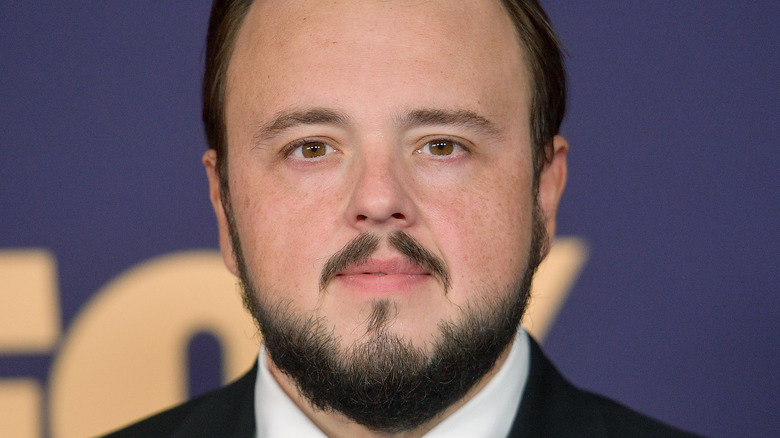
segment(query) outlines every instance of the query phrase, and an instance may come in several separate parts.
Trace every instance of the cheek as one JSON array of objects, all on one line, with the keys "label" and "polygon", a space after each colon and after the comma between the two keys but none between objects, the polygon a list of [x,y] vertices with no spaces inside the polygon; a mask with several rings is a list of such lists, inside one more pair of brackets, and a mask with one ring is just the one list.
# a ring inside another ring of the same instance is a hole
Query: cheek
[{"label": "cheek", "polygon": [[525,168],[521,163],[515,167],[498,168],[473,180],[481,182],[475,184],[466,184],[436,198],[435,216],[429,219],[430,226],[437,229],[434,234],[453,276],[453,297],[459,293],[469,294],[476,290],[495,289],[504,290],[515,282],[527,263],[531,239],[532,213],[531,173],[517,170]]},{"label": "cheek", "polygon": [[[324,190],[314,182],[294,184],[270,172],[259,172],[249,169],[237,169],[231,175],[231,194],[236,224],[240,234],[245,261],[254,279],[275,289],[282,287],[301,291],[304,285],[315,284],[319,271],[312,268],[331,252],[330,241],[339,216],[335,210],[337,203],[332,191]],[[292,279],[301,284],[290,284]]]}]

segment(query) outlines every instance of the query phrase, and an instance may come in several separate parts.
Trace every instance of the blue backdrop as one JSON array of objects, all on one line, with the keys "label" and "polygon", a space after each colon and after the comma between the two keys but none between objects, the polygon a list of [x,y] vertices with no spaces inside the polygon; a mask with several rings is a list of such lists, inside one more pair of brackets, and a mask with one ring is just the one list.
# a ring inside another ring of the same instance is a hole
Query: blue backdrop
[{"label": "blue backdrop", "polygon": [[[714,1],[595,2],[543,1],[569,53],[570,107],[563,131],[571,144],[569,181],[558,219],[560,234],[583,237],[590,245],[590,257],[544,346],[563,373],[578,383],[668,422],[711,436],[780,436],[780,383],[778,247],[778,71],[780,3],[773,0],[744,2]],[[206,147],[200,122],[199,89],[209,5],[204,2],[8,2],[0,3],[0,249],[46,248],[56,255],[63,331],[93,293],[126,268],[155,256],[183,249],[217,247],[217,235],[200,158]],[[52,355],[0,353],[0,378],[34,377],[45,387]]]}]

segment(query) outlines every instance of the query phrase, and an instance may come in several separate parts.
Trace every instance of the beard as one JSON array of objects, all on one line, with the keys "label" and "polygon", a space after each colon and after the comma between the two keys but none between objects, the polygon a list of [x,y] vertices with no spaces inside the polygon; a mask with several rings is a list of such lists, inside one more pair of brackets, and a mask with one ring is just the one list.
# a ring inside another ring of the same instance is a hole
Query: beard
[{"label": "beard", "polygon": [[[277,368],[292,379],[303,396],[317,409],[338,412],[375,432],[394,433],[412,430],[431,420],[465,395],[484,376],[489,372],[514,338],[528,302],[533,274],[546,253],[548,241],[541,212],[534,202],[531,242],[527,264],[505,291],[485,290],[473,295],[483,298],[464,306],[461,319],[440,321],[432,347],[426,350],[388,331],[389,323],[397,310],[391,300],[375,300],[366,325],[366,334],[349,346],[343,347],[326,317],[296,313],[290,302],[282,300],[272,303],[266,298],[275,295],[253,283],[241,251],[240,240],[229,208],[225,208],[242,290],[244,303],[256,321],[269,356]],[[379,237],[364,232],[326,262],[320,282],[320,294],[335,273],[350,265],[367,260],[378,246]],[[387,237],[389,245],[417,264],[426,267],[441,283],[446,294],[449,287],[449,275],[444,263],[405,233],[398,231]]]}]

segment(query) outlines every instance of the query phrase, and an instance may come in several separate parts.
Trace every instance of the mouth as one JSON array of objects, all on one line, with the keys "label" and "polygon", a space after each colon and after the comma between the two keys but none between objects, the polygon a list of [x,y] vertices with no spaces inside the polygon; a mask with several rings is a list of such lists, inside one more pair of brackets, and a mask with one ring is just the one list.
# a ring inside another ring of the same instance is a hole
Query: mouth
[{"label": "mouth", "polygon": [[335,279],[343,286],[361,295],[381,294],[381,295],[405,293],[415,290],[432,277],[430,272],[426,269],[417,265],[410,261],[402,258],[382,260],[369,260],[365,263],[355,264],[336,274]]},{"label": "mouth", "polygon": [[357,264],[353,265],[342,271],[336,274],[336,277],[364,275],[380,277],[386,276],[403,275],[431,275],[428,270],[406,259],[400,258],[392,258],[394,259],[376,260],[371,259],[364,263]]}]

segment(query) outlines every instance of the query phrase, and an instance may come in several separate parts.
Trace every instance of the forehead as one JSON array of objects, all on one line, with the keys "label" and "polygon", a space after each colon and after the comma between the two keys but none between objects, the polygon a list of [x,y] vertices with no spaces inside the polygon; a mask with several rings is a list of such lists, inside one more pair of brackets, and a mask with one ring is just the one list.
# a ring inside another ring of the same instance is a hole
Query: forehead
[{"label": "forehead", "polygon": [[428,106],[476,106],[488,104],[503,108],[513,102],[499,102],[500,95],[526,101],[529,77],[521,48],[511,20],[498,0],[440,0],[422,1],[400,0],[347,0],[325,1],[289,0],[285,1],[259,0],[253,4],[238,33],[228,71],[227,96],[228,114],[232,101],[242,107],[251,99],[258,110],[300,106],[302,102],[329,107],[345,104],[357,93],[366,98],[360,103],[365,111],[367,102],[408,107],[415,98],[429,100]]}]

